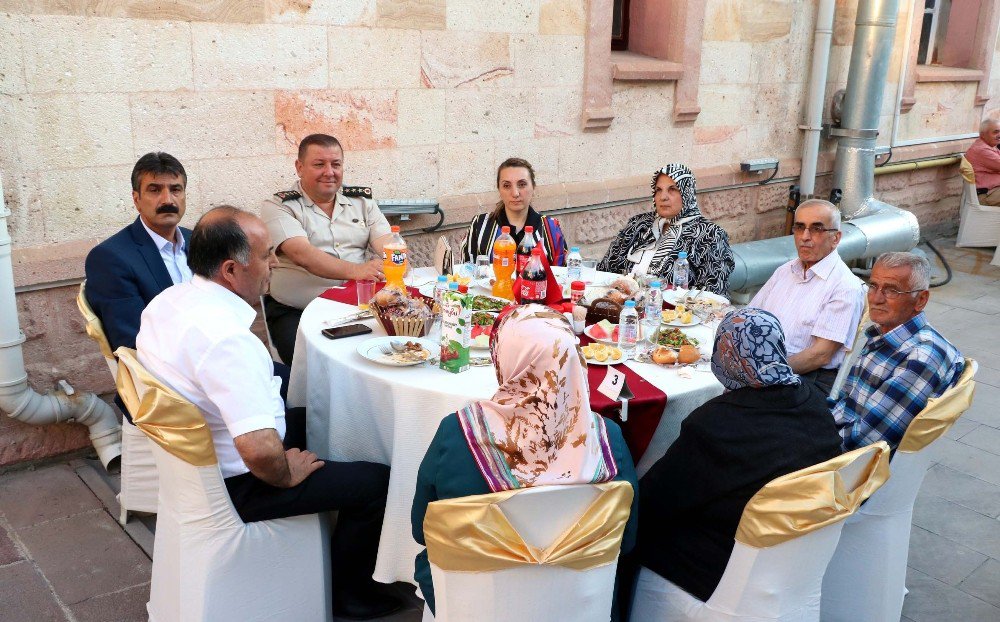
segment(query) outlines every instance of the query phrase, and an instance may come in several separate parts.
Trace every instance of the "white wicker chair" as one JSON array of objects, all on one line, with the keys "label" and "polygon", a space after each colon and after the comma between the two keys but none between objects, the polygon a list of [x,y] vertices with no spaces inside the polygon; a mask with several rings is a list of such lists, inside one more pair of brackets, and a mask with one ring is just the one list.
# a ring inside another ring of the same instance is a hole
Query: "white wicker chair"
[{"label": "white wicker chair", "polygon": [[[960,210],[960,221],[958,235],[956,241],[956,247],[992,247],[1000,245],[1000,207],[996,206],[981,205],[977,194],[973,166],[962,156],[960,169],[963,180],[963,187]],[[994,263],[1000,265],[995,256]]]}]

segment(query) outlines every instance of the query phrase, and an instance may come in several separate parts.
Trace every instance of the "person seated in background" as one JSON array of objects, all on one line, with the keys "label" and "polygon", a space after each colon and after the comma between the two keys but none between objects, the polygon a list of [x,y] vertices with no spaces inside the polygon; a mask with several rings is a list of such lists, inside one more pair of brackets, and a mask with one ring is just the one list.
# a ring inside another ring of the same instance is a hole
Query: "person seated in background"
[{"label": "person seated in background", "polygon": [[979,138],[975,140],[964,155],[973,168],[980,204],[995,206],[1000,205],[1000,148],[1000,120],[988,118],[981,122],[979,130]]},{"label": "person seated in background", "polygon": [[567,244],[558,222],[553,218],[541,215],[531,206],[535,185],[535,172],[530,163],[520,158],[508,158],[498,168],[496,181],[500,199],[492,212],[480,214],[473,219],[462,246],[462,257],[464,262],[475,263],[479,255],[492,256],[493,243],[501,233],[501,227],[510,226],[510,234],[518,245],[522,243],[526,226],[533,227],[535,240],[541,242],[550,266],[564,266],[566,261]]},{"label": "person seated in background", "polygon": [[727,233],[700,213],[696,196],[696,180],[691,170],[681,164],[670,164],[655,172],[651,182],[654,210],[631,217],[611,243],[596,269],[625,275],[630,274],[655,276],[665,283],[673,283],[673,268],[680,252],[686,252],[690,267],[688,288],[701,289],[728,297],[728,279],[735,267]]},{"label": "person seated in background", "polygon": [[288,441],[292,437],[304,442],[305,417],[288,418],[266,347],[249,329],[257,316],[252,306],[266,290],[276,260],[267,229],[259,218],[229,205],[212,209],[200,219],[191,236],[188,257],[194,279],[166,289],[145,308],[136,342],[139,361],[154,375],[200,409],[209,427],[222,476],[232,503],[244,523],[337,510],[338,518],[331,542],[334,583],[333,599],[334,615],[365,619],[387,614],[400,608],[400,600],[372,580],[388,488],[389,469],[386,465],[363,462],[344,463],[319,460],[316,455]]},{"label": "person seated in background", "polygon": [[682,423],[679,437],[640,480],[640,529],[635,553],[641,564],[704,602],[714,593],[734,548],[734,538],[745,505],[768,481],[840,455],[840,439],[830,417],[824,394],[812,383],[803,381],[791,368],[786,352],[784,336],[779,320],[768,312],[748,307],[728,313],[717,329],[711,368],[727,391],[694,410]]},{"label": "person seated in background", "polygon": [[797,257],[779,267],[752,300],[748,306],[767,310],[778,318],[786,335],[789,362],[794,372],[816,382],[825,393],[829,394],[846,351],[852,345],[863,310],[863,283],[851,271],[835,250],[842,236],[840,214],[835,204],[819,199],[810,199],[799,205],[795,212],[792,228]]},{"label": "person seated in background", "polygon": [[923,310],[929,300],[930,266],[926,259],[912,253],[894,252],[880,255],[872,270],[867,293],[870,319],[874,323],[864,331],[868,339],[851,369],[843,388],[842,395],[832,410],[843,440],[843,450],[849,451],[884,439],[894,451],[902,439],[910,422],[926,405],[929,398],[939,396],[961,376],[965,361],[958,349],[929,324]]},{"label": "person seated in background", "polygon": [[295,167],[299,180],[291,190],[276,193],[262,204],[261,215],[276,245],[278,260],[269,295],[264,298],[264,310],[271,339],[283,362],[291,366],[298,323],[305,306],[331,286],[339,285],[345,280],[382,279],[382,252],[384,244],[391,239],[390,226],[367,188],[343,188],[344,153],[338,139],[324,134],[312,134],[300,141]]},{"label": "person seated in background", "polygon": [[152,152],[144,155],[135,164],[131,174],[132,198],[138,215],[134,222],[92,249],[85,260],[86,296],[88,302],[101,322],[112,351],[122,346],[134,348],[142,311],[155,296],[172,285],[191,280],[192,274],[187,262],[187,246],[191,231],[179,225],[186,211],[186,173],[183,166],[175,157],[163,152]]},{"label": "person seated in background", "polygon": [[[442,420],[419,468],[411,516],[413,538],[424,546],[423,522],[429,502],[540,485],[594,483],[615,480],[628,481],[636,489],[636,472],[619,426],[591,411],[586,367],[578,351],[576,338],[566,318],[542,305],[517,306],[499,318],[491,338],[491,353],[500,387],[491,399],[478,401]],[[426,549],[415,559],[415,578],[432,613],[435,609],[432,579]],[[633,546],[637,526],[636,497],[622,538],[621,553],[626,554]],[[545,378],[565,381],[559,385],[541,384]]]}]

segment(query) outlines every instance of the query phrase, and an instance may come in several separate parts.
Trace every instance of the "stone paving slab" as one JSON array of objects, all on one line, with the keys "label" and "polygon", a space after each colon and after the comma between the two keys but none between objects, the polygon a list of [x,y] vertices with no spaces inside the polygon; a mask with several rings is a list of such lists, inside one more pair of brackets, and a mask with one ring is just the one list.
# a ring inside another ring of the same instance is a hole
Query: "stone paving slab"
[{"label": "stone paving slab", "polygon": [[43,578],[28,561],[23,561],[0,569],[0,617],[6,622],[63,622],[66,618],[62,609],[52,597],[48,586]]},{"label": "stone paving slab", "polygon": [[96,596],[145,583],[150,580],[151,562],[104,509],[76,515],[67,519],[52,521],[17,530],[17,535],[38,567],[51,583],[57,596],[67,605],[76,604]]},{"label": "stone paving slab", "polygon": [[55,465],[37,470],[27,471],[6,476],[0,490],[0,513],[14,529],[102,508],[101,503],[68,465]]},{"label": "stone paving slab", "polygon": [[963,591],[979,598],[995,606],[1000,608],[1000,561],[990,558],[960,584],[959,588]]},{"label": "stone paving slab", "polygon": [[913,524],[921,527],[931,532],[995,559],[1000,559],[1000,522],[942,498],[927,494],[922,494],[917,498],[914,510]]},{"label": "stone paving slab", "polygon": [[936,464],[928,471],[921,489],[921,494],[938,496],[992,518],[1000,517],[1000,487],[980,479],[962,473],[942,464]]},{"label": "stone paving slab", "polygon": [[25,559],[14,543],[0,524],[0,567],[5,566]]},{"label": "stone paving slab", "polygon": [[70,610],[78,622],[144,622],[148,620],[146,605],[149,598],[150,584],[147,583],[120,591],[94,597],[71,606]]},{"label": "stone paving slab", "polygon": [[910,590],[904,602],[903,614],[914,622],[997,622],[1000,618],[1000,609],[967,593],[949,586],[916,570],[909,569],[906,583]]},{"label": "stone paving slab", "polygon": [[917,526],[913,526],[910,539],[910,552],[908,560],[909,567],[922,572],[935,579],[952,586],[958,585],[989,559],[986,555],[957,544],[952,541]]}]

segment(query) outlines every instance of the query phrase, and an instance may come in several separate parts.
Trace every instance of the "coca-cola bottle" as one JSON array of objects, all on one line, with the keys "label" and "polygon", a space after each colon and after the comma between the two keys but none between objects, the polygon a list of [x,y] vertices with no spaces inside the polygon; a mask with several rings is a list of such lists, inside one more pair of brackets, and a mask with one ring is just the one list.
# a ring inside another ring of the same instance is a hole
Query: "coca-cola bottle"
[{"label": "coca-cola bottle", "polygon": [[520,274],[524,269],[530,258],[536,243],[533,226],[525,226],[522,239],[516,250],[517,258],[517,274]]},{"label": "coca-cola bottle", "polygon": [[521,274],[521,289],[520,294],[521,304],[537,303],[545,304],[547,293],[547,272],[542,261],[543,251],[540,242],[533,250]]}]

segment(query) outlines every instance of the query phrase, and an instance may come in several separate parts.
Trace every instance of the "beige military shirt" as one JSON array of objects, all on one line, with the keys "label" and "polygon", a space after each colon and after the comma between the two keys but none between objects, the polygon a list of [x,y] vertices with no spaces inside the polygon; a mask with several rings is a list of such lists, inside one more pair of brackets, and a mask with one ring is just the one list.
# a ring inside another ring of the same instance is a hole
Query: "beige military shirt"
[{"label": "beige military shirt", "polygon": [[[372,241],[390,233],[390,226],[375,201],[369,198],[347,197],[338,191],[332,219],[303,192],[297,181],[292,190],[300,196],[283,200],[277,196],[269,197],[262,205],[261,216],[276,247],[289,238],[304,237],[316,248],[342,260],[359,264],[366,261],[366,251]],[[279,252],[277,265],[272,272],[270,295],[281,303],[301,309],[329,287],[340,284],[344,281],[321,278],[310,273]]]}]

